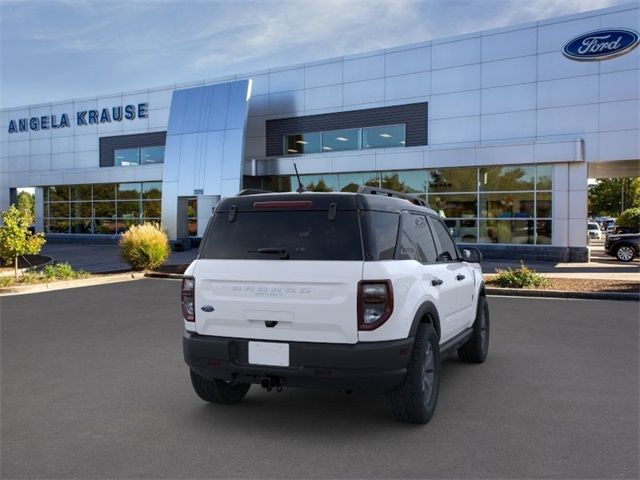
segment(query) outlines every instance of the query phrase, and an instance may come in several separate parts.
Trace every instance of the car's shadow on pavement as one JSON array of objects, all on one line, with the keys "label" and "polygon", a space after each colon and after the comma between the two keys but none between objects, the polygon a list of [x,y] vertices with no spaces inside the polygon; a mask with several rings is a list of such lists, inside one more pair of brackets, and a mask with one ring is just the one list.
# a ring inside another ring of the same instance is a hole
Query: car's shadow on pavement
[{"label": "car's shadow on pavement", "polygon": [[[284,388],[282,392],[268,392],[257,385],[253,385],[242,403],[231,405],[198,403],[185,410],[187,420],[195,428],[214,431],[222,427],[226,432],[230,428],[249,434],[277,434],[284,435],[303,432],[313,432],[314,435],[335,438],[336,433],[359,436],[365,433],[374,433],[389,434],[389,428],[397,427],[398,431],[423,427],[419,425],[409,425],[396,421],[392,415],[384,394],[359,392],[349,393],[330,390],[294,388]],[[445,410],[449,387],[459,381],[455,377],[469,367],[454,356],[443,361],[441,376],[440,401],[432,423],[438,418],[439,410]]]}]

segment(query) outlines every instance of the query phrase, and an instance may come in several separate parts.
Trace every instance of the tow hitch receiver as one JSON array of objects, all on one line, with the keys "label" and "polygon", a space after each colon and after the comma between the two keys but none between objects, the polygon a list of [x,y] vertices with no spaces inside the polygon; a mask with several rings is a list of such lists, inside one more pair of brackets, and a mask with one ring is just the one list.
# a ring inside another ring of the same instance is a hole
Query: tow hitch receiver
[{"label": "tow hitch receiver", "polygon": [[281,392],[283,388],[280,377],[276,377],[266,376],[261,379],[261,387],[267,389],[265,390],[270,391],[275,388],[277,392]]}]

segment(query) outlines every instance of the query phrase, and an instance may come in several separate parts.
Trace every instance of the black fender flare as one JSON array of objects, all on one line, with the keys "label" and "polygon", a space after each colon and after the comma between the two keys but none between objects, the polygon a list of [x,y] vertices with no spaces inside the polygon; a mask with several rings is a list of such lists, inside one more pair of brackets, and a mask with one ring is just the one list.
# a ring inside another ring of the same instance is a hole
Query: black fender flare
[{"label": "black fender flare", "polygon": [[411,329],[410,327],[409,337],[415,337],[419,324],[424,321],[427,316],[432,320],[435,329],[440,339],[441,333],[440,321],[438,311],[434,304],[430,301],[427,301],[420,306],[417,311],[412,322]]}]

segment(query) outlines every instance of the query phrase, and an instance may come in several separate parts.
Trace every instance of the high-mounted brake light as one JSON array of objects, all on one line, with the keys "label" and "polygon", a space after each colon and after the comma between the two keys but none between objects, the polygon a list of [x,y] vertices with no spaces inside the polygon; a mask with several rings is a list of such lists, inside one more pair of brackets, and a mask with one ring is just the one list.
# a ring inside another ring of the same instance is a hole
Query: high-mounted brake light
[{"label": "high-mounted brake light", "polygon": [[367,281],[360,281],[358,285],[358,302],[357,306],[358,314],[358,330],[374,330],[380,326],[389,319],[393,311],[393,291],[391,282],[388,280],[369,280]]},{"label": "high-mounted brake light", "polygon": [[312,201],[304,200],[294,200],[290,201],[269,201],[253,202],[253,208],[262,209],[290,209],[307,208],[311,208],[313,204]]},{"label": "high-mounted brake light", "polygon": [[183,318],[189,322],[195,322],[195,278],[187,276],[183,277],[181,291],[181,307]]}]

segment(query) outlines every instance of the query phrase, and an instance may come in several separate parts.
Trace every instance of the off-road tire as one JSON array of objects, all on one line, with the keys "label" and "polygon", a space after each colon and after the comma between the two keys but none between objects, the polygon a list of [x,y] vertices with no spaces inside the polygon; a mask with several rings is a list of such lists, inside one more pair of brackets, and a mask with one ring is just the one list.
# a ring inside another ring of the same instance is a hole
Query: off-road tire
[{"label": "off-road tire", "polygon": [[219,379],[207,380],[190,369],[190,376],[192,385],[197,395],[204,400],[213,403],[229,404],[238,403],[244,399],[251,385],[248,383],[229,383]]},{"label": "off-road tire", "polygon": [[618,246],[615,253],[617,260],[624,262],[628,262],[632,261],[635,257],[637,253],[633,246],[626,244]]},{"label": "off-road tire", "polygon": [[476,318],[473,325],[473,331],[472,335],[457,351],[460,360],[467,363],[483,363],[487,357],[489,345],[489,338],[490,328],[488,304],[485,296],[480,296],[478,300]]},{"label": "off-road tire", "polygon": [[[427,323],[420,323],[416,334],[414,345],[408,367],[407,376],[401,385],[386,395],[394,418],[400,421],[410,423],[425,424],[429,422],[435,411],[439,392],[440,372],[441,367],[438,335],[432,325]],[[426,386],[426,378],[431,378],[431,388]],[[430,360],[426,357],[430,356]]]}]

